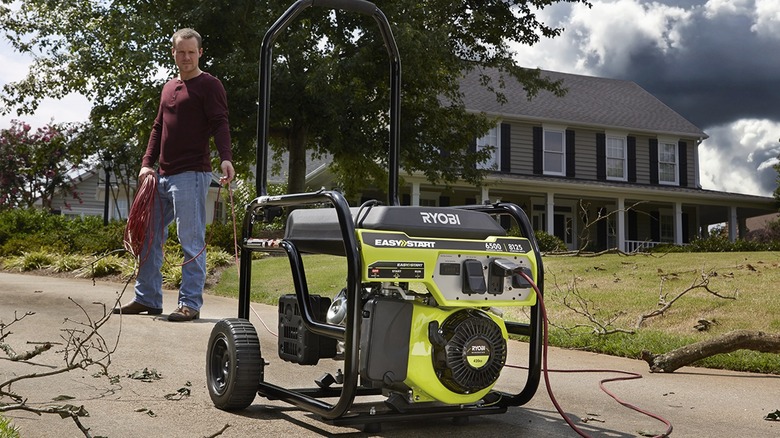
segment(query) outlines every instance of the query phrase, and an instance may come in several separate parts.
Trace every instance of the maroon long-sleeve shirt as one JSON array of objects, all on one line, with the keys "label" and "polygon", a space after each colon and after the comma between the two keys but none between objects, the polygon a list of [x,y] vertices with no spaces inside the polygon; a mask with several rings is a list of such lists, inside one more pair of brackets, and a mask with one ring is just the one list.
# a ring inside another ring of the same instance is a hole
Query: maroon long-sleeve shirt
[{"label": "maroon long-sleeve shirt", "polygon": [[213,137],[222,161],[232,161],[231,143],[226,93],[221,81],[209,74],[204,72],[193,78],[185,81],[175,78],[167,82],[163,88],[158,112],[141,166],[150,167],[159,161],[159,175],[171,175],[189,171],[211,171],[209,139]]}]

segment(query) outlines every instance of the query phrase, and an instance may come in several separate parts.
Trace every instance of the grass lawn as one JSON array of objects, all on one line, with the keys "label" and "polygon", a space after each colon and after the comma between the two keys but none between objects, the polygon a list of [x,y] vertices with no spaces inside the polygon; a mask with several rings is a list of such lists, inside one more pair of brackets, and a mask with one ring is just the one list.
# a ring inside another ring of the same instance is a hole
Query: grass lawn
[{"label": "grass lawn", "polygon": [[[545,302],[550,323],[550,341],[553,345],[637,358],[642,350],[663,353],[677,347],[738,329],[780,332],[780,252],[746,252],[742,253],[681,253],[628,256],[613,254],[594,257],[544,256]],[[253,262],[252,279],[252,301],[275,305],[280,295],[294,292],[287,257],[267,257]],[[309,254],[304,260],[310,293],[333,297],[344,285],[346,267],[342,258]],[[780,374],[780,355],[742,351],[714,356],[695,364],[701,366]],[[236,269],[228,269],[211,293],[237,297],[238,281]],[[525,308],[505,309],[505,319],[527,320]],[[639,318],[675,300],[662,315],[648,318],[637,328]],[[710,322],[708,330],[697,330],[700,319]]]}]

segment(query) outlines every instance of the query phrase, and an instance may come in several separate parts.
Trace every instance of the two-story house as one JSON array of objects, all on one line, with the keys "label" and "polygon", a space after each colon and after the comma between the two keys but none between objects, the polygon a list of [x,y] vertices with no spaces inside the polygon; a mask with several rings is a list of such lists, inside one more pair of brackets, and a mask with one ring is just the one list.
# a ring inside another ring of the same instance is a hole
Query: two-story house
[{"label": "two-story house", "polygon": [[[545,71],[541,74],[562,81],[568,92],[563,98],[545,91],[529,101],[521,84],[505,74],[505,103],[498,103],[494,93],[479,84],[479,71],[472,71],[461,80],[461,88],[468,111],[480,112],[496,119],[496,126],[483,138],[477,139],[475,147],[492,149],[492,159],[485,165],[490,171],[481,187],[456,183],[447,188],[430,184],[423,175],[404,175],[405,187],[401,188],[402,204],[443,206],[501,201],[513,202],[521,206],[532,220],[535,229],[558,235],[571,250],[587,247],[590,251],[617,247],[628,252],[662,242],[683,244],[698,236],[706,235],[709,225],[728,222],[731,240],[744,233],[746,218],[778,211],[773,198],[705,190],[700,187],[698,146],[707,134],[633,82]],[[308,181],[312,187],[330,186],[327,166],[321,166],[308,174]],[[497,84],[500,76],[496,70],[482,70]],[[383,199],[382,195],[368,189],[361,195]]]}]

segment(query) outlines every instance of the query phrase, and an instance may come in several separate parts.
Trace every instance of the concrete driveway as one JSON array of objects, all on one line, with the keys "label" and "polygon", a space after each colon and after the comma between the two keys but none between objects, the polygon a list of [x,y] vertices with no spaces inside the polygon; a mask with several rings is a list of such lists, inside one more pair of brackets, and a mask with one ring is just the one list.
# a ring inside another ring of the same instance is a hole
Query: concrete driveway
[{"label": "concrete driveway", "polygon": [[[237,300],[207,295],[200,321],[170,324],[163,316],[112,316],[101,332],[110,345],[118,341],[108,372],[114,379],[96,375],[98,367],[13,383],[11,390],[28,398],[30,406],[60,404],[83,405],[90,415],[80,419],[93,436],[134,437],[363,436],[409,437],[444,436],[454,437],[497,436],[554,437],[577,436],[555,411],[543,383],[530,403],[499,415],[472,417],[465,425],[445,419],[383,424],[380,433],[366,434],[357,429],[332,426],[319,421],[314,415],[283,403],[257,397],[250,408],[233,414],[213,408],[206,386],[205,361],[207,342],[214,322],[237,315]],[[555,369],[575,369],[619,370],[642,373],[643,379],[606,384],[609,389],[627,401],[671,421],[674,437],[780,437],[780,422],[766,421],[764,417],[780,408],[780,376],[719,371],[688,367],[671,374],[651,374],[643,361],[550,348],[549,367]],[[105,308],[110,310],[125,285],[98,281],[0,273],[0,321],[6,324],[26,312],[36,312],[5,330],[13,333],[5,339],[18,353],[35,347],[28,342],[59,341],[63,329],[79,327],[73,323],[101,317]],[[615,373],[554,373],[550,373],[552,389],[562,408],[592,437],[633,437],[648,433],[662,433],[666,427],[660,422],[620,406],[599,389],[599,381]],[[276,355],[276,338],[262,326],[261,319],[274,332],[277,324],[276,307],[255,304],[252,320],[260,336],[266,367],[266,380],[287,387],[312,386],[312,379],[324,372],[333,372],[343,364],[324,359],[316,369],[283,362]],[[84,436],[71,420],[52,415],[38,416],[21,410],[4,413],[21,429],[22,437],[45,437]],[[0,360],[0,383],[22,374],[46,372],[63,363],[63,354],[55,348],[26,364]],[[506,368],[497,387],[515,393],[524,382],[524,371]],[[523,365],[528,352],[524,343],[511,342],[508,364]],[[175,291],[166,291],[165,312],[175,308]],[[149,381],[128,377],[145,371]],[[52,401],[57,396],[74,397],[63,401]],[[133,295],[130,289],[121,300],[125,302]]]}]

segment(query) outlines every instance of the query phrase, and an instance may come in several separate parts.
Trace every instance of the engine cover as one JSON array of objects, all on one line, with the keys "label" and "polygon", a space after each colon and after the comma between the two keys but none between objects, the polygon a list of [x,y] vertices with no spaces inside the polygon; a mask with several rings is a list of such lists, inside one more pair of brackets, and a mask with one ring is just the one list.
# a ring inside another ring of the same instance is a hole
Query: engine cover
[{"label": "engine cover", "polygon": [[447,318],[441,325],[438,331],[431,334],[433,349],[433,365],[440,382],[450,390],[462,394],[468,394],[491,387],[498,378],[506,360],[507,346],[501,328],[484,312],[475,309],[459,310]]}]

